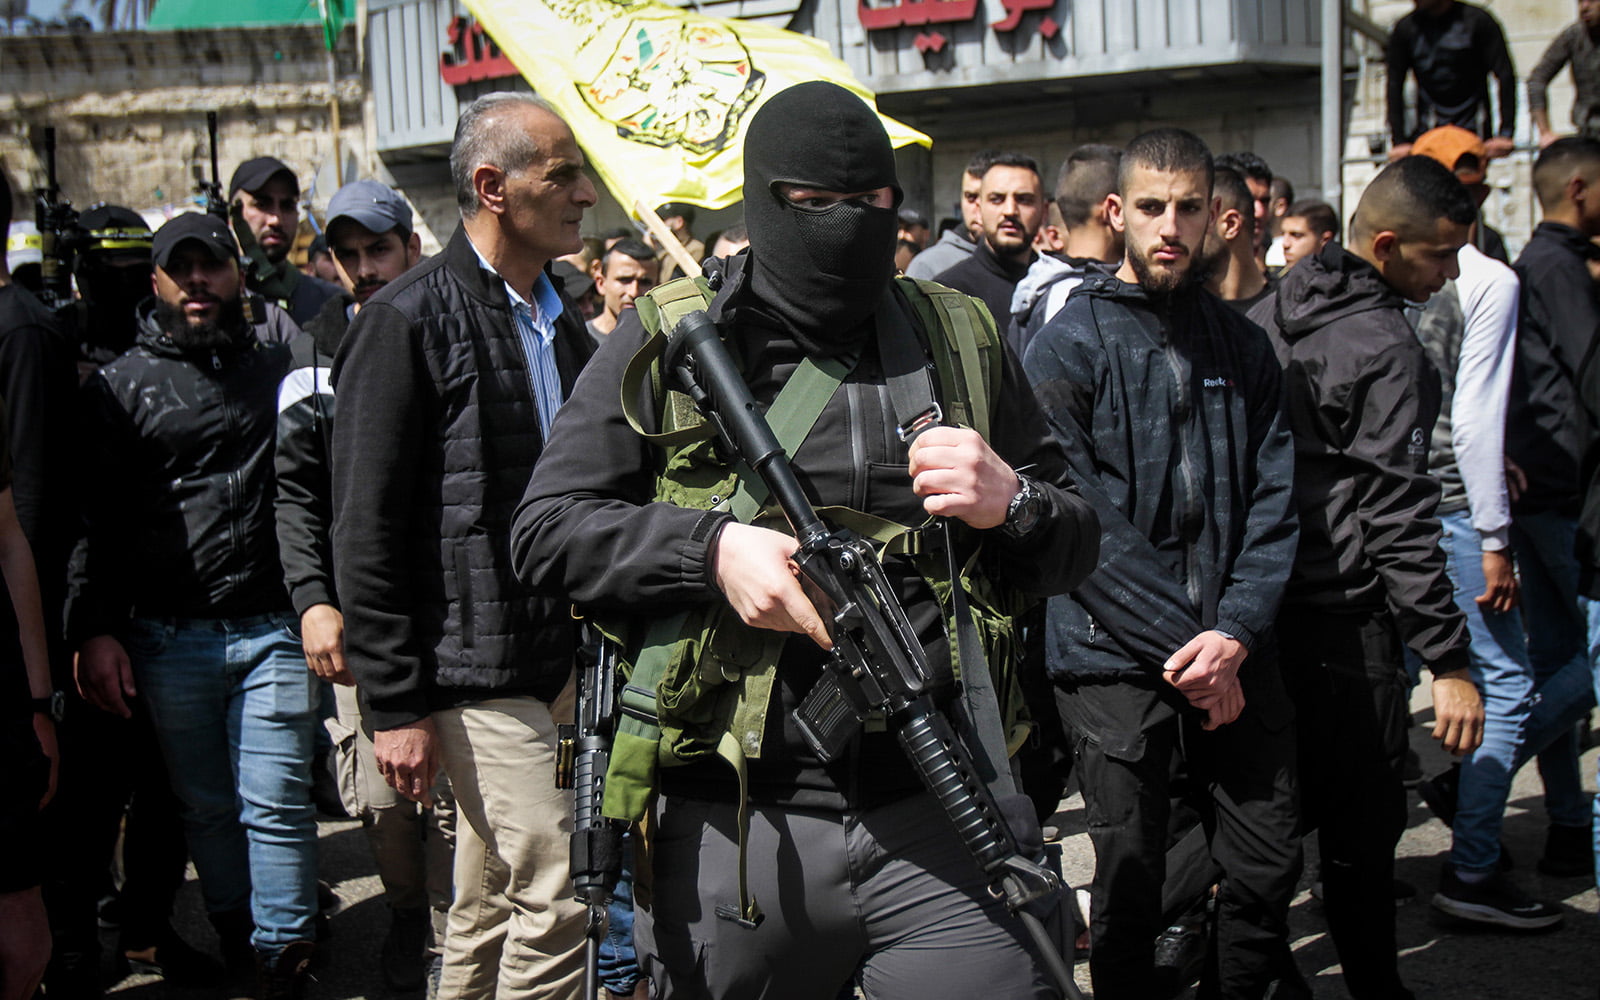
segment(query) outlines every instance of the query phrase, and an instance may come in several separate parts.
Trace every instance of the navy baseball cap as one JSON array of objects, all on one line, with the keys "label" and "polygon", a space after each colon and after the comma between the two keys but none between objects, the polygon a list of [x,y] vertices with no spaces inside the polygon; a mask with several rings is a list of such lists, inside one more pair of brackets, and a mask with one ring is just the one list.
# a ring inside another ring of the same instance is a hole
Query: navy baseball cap
[{"label": "navy baseball cap", "polygon": [[280,160],[273,157],[259,157],[241,163],[234,172],[229,184],[229,198],[241,190],[253,193],[260,190],[274,176],[280,173],[286,174],[297,197],[299,193],[298,179],[292,170]]},{"label": "navy baseball cap", "polygon": [[404,236],[409,236],[413,229],[411,208],[401,196],[391,188],[375,180],[363,179],[344,185],[330,198],[324,231],[331,231],[335,223],[342,219],[350,219],[376,235],[399,229]]},{"label": "navy baseball cap", "polygon": [[174,251],[180,244],[191,240],[199,242],[219,261],[238,258],[238,249],[232,233],[223,221],[207,213],[193,212],[175,216],[155,232],[152,242],[152,254],[155,265],[165,269]]}]

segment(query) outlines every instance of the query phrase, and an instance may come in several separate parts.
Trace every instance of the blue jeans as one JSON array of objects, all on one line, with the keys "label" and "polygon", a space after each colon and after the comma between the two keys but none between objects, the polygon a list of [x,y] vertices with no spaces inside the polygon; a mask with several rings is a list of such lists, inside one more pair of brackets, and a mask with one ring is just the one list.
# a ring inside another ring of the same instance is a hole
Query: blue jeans
[{"label": "blue jeans", "polygon": [[222,913],[250,906],[255,928],[253,942],[258,951],[274,955],[292,942],[314,938],[317,832],[310,796],[313,731],[320,692],[286,614],[232,619],[134,619],[123,639],[139,689],[147,701],[176,792],[183,805],[188,840],[208,912]]},{"label": "blue jeans", "polygon": [[1460,871],[1490,872],[1497,866],[1503,816],[1535,684],[1520,615],[1514,610],[1503,613],[1487,611],[1474,600],[1486,590],[1480,538],[1466,511],[1440,515],[1447,566],[1457,604],[1467,619],[1470,638],[1469,656],[1474,679],[1483,695],[1485,720],[1482,744],[1462,762],[1451,862]]},{"label": "blue jeans", "polygon": [[608,908],[608,931],[600,946],[598,962],[599,979],[608,992],[625,996],[633,994],[641,974],[635,949],[633,929],[634,920],[633,893],[634,844],[632,834],[625,832],[623,840],[623,856],[621,873]]},{"label": "blue jeans", "polygon": [[[1588,678],[1588,628],[1578,602],[1578,567],[1576,553],[1576,521],[1555,511],[1517,516],[1512,525],[1512,538],[1517,557],[1521,591],[1521,605],[1528,636],[1528,653],[1536,684],[1541,689],[1566,667],[1582,678]],[[1591,806],[1581,784],[1576,731],[1556,735],[1548,744],[1533,743],[1545,789],[1545,808],[1550,822],[1575,826],[1588,822]]]}]

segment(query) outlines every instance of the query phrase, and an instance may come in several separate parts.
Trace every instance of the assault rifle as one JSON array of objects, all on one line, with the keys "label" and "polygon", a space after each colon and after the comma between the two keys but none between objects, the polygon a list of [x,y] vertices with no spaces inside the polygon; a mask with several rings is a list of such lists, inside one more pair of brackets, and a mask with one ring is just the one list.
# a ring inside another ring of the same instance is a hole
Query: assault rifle
[{"label": "assault rifle", "polygon": [[197,198],[201,203],[204,211],[222,220],[226,223],[229,219],[228,207],[221,188],[219,177],[217,138],[218,125],[216,111],[207,111],[208,146],[210,163],[210,181],[205,180],[199,164],[194,165],[193,170]]},{"label": "assault rifle", "polygon": [[557,787],[574,790],[574,828],[570,841],[570,869],[575,898],[587,906],[585,997],[597,997],[599,945],[606,928],[607,909],[621,872],[624,825],[601,814],[605,775],[608,767],[616,713],[617,650],[613,644],[593,631],[598,640],[581,650],[577,681],[576,725],[560,725],[558,732]]},{"label": "assault rifle", "polygon": [[722,443],[760,477],[786,517],[799,544],[793,558],[829,627],[834,646],[822,678],[793,717],[810,746],[825,761],[837,755],[871,712],[882,712],[896,732],[901,747],[999,897],[1024,924],[1050,974],[1066,997],[1082,1000],[1071,973],[1033,910],[1046,907],[1061,891],[1061,881],[1054,871],[1022,855],[1011,827],[967,749],[930,695],[935,679],[921,643],[870,544],[847,530],[830,530],[808,500],[773,431],[759,409],[710,317],[696,310],[680,320],[666,348],[665,365],[717,431]]},{"label": "assault rifle", "polygon": [[46,169],[46,185],[36,189],[36,225],[38,230],[42,257],[41,268],[42,285],[40,298],[51,311],[60,312],[72,304],[72,282],[73,268],[77,255],[87,247],[89,236],[80,223],[78,214],[61,194],[56,172],[56,129],[47,126],[44,131],[44,149]]}]

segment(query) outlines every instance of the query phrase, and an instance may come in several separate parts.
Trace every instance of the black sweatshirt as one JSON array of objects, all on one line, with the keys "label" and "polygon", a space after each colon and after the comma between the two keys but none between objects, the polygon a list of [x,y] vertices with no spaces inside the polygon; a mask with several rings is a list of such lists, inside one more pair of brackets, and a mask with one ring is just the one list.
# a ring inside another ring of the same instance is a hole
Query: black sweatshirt
[{"label": "black sweatshirt", "polygon": [[[642,323],[629,311],[589,365],[560,415],[516,516],[511,538],[517,574],[549,594],[560,594],[592,608],[645,608],[649,614],[669,614],[672,608],[723,600],[711,583],[707,548],[729,516],[653,502],[660,452],[632,431],[623,415],[618,391],[625,367],[643,340]],[[1070,484],[1061,448],[1051,438],[1014,357],[1008,351],[989,442],[1001,457],[1042,483],[1049,503],[1043,521],[1020,543],[995,531],[985,532],[981,572],[1035,594],[1059,593],[1079,581],[1093,567],[1098,535],[1093,512]],[[795,456],[796,471],[813,504],[842,505],[912,525],[925,518],[908,476],[906,446],[893,433],[895,419],[877,368],[876,351],[869,346],[860,364],[830,400]],[[920,788],[891,733],[864,735],[857,756],[820,769],[789,724],[789,714],[820,674],[824,654],[803,637],[790,637],[778,666],[774,709],[768,713],[767,749],[750,766],[752,800],[842,809],[885,801]],[[736,272],[709,312],[739,331],[728,339],[743,359],[752,395],[769,404],[803,356],[792,337],[730,304],[740,280]],[[949,647],[936,604],[921,577],[899,556],[885,562],[935,668],[949,663]],[[734,797],[730,770],[719,763],[666,769],[662,778],[667,791],[688,786],[694,794]],[[658,406],[646,397],[639,402],[649,431]]]},{"label": "black sweatshirt", "polygon": [[984,301],[999,330],[1004,331],[1009,327],[1012,298],[1017,285],[1027,273],[1037,254],[1030,252],[1028,261],[1020,264],[997,257],[984,239],[980,239],[973,253],[965,259],[935,277],[935,281]]},{"label": "black sweatshirt", "polygon": [[1587,481],[1580,478],[1579,466],[1585,438],[1579,395],[1580,367],[1592,349],[1600,319],[1600,305],[1586,262],[1596,251],[1587,238],[1576,229],[1558,222],[1540,223],[1514,266],[1522,285],[1516,358],[1507,419],[1506,453],[1525,473],[1529,486],[1512,506],[1514,515],[1552,511],[1575,516]]},{"label": "black sweatshirt", "polygon": [[1427,471],[1428,442],[1440,408],[1440,380],[1403,312],[1404,302],[1371,265],[1331,243],[1286,272],[1273,296],[1260,303],[1250,316],[1269,332],[1286,373],[1286,407],[1295,445],[1296,469],[1294,491],[1300,518],[1300,542],[1284,606],[1333,614],[1393,613],[1403,639],[1436,674],[1467,666],[1466,620],[1454,603],[1436,513],[1441,487]]},{"label": "black sweatshirt", "polygon": [[[1444,124],[1455,124],[1482,136],[1488,133],[1490,120],[1489,93],[1486,78],[1492,74],[1498,82],[1499,128],[1491,134],[1508,138],[1514,134],[1517,101],[1514,69],[1501,26],[1489,12],[1470,4],[1456,1],[1439,17],[1429,17],[1416,10],[1401,18],[1392,29],[1386,55],[1388,123],[1394,144],[1410,142],[1423,132]],[[1414,71],[1417,81],[1417,127],[1408,129],[1404,95],[1406,76]]]}]

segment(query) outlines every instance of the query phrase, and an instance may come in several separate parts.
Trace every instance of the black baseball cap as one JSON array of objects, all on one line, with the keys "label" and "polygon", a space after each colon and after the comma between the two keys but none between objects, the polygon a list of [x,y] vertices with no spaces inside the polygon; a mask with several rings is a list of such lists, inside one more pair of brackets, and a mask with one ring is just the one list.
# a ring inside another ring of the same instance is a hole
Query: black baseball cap
[{"label": "black baseball cap", "polygon": [[200,212],[192,212],[175,216],[155,232],[152,243],[153,260],[157,266],[165,269],[174,251],[180,244],[191,240],[199,242],[219,261],[238,258],[237,245],[227,225],[215,216]]},{"label": "black baseball cap", "polygon": [[568,260],[558,260],[553,262],[552,269],[554,274],[562,280],[562,289],[570,299],[579,299],[594,289],[595,285],[594,279]]},{"label": "black baseball cap", "polygon": [[261,189],[274,176],[281,172],[287,175],[294,189],[295,195],[299,195],[298,179],[292,170],[280,160],[273,157],[259,157],[241,163],[235,170],[229,183],[229,198],[241,190],[253,193]]}]

